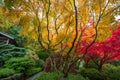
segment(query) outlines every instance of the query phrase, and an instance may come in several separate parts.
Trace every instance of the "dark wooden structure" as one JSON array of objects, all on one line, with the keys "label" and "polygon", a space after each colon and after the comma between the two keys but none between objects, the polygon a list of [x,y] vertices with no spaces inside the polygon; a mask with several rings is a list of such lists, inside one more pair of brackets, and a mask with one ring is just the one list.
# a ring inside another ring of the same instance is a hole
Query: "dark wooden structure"
[{"label": "dark wooden structure", "polygon": [[11,36],[5,33],[1,32],[0,33],[0,43],[8,44],[12,44],[16,46],[17,46],[17,44],[14,38],[14,37]]}]

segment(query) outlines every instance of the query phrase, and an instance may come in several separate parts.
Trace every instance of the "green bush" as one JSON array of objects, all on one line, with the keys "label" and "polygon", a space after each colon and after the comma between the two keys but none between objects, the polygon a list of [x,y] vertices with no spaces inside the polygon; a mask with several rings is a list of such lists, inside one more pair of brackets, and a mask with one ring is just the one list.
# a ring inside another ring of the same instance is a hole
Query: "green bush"
[{"label": "green bush", "polygon": [[21,29],[21,27],[20,26],[16,26],[12,25],[14,26],[10,25],[12,26],[9,25],[9,27],[5,29],[3,29],[3,31],[13,36],[15,39],[17,43],[15,43],[15,45],[10,44],[6,44],[0,43],[0,66],[3,66],[5,61],[6,61],[11,58],[16,57],[21,57],[25,55],[26,51],[26,49],[24,48],[14,46],[16,45],[23,46],[24,41],[25,43],[26,38],[22,36],[19,35],[19,33]]},{"label": "green bush", "polygon": [[39,77],[34,80],[59,80],[60,75],[59,75],[56,73],[42,73]]},{"label": "green bush", "polygon": [[32,68],[34,69],[30,69],[25,72],[26,75],[29,76],[30,76],[39,72],[43,69],[39,68]]},{"label": "green bush", "polygon": [[100,73],[98,70],[94,68],[81,68],[79,71],[83,77],[87,77],[91,80],[120,80],[120,66],[116,66],[109,64],[104,64],[103,67],[102,71]]},{"label": "green bush", "polygon": [[36,66],[39,67],[43,68],[43,66],[45,62],[44,60],[40,59],[37,61],[36,62]]},{"label": "green bush", "polygon": [[102,75],[97,69],[93,68],[81,68],[81,70],[79,71],[83,77],[87,77],[91,80],[104,80],[104,79]]},{"label": "green bush", "polygon": [[0,66],[3,66],[4,62],[10,59],[10,58],[17,57],[21,57],[25,55],[26,53],[26,49],[24,48],[17,47],[13,45],[9,44],[4,44],[0,43]]},{"label": "green bush", "polygon": [[25,70],[33,69],[31,68],[35,67],[35,62],[31,59],[26,58],[22,57],[18,58],[12,58],[5,62],[4,68],[5,67],[12,69],[13,69],[17,72],[23,72],[23,73],[27,71]]},{"label": "green bush", "polygon": [[[98,67],[91,59],[90,61],[86,63],[85,61],[84,67],[89,68],[93,68],[98,69]],[[95,61],[99,61],[95,58],[94,59]]]},{"label": "green bush", "polygon": [[36,52],[40,60],[41,59],[45,61],[46,59],[47,57],[48,59],[49,53],[48,52],[42,49],[40,49]]},{"label": "green bush", "polygon": [[25,57],[30,59],[34,60],[35,64],[36,62],[36,67],[41,67],[42,69],[45,62],[43,59],[39,59],[38,55],[35,53],[36,52],[28,49],[26,52],[26,53]]},{"label": "green bush", "polygon": [[0,71],[0,78],[8,77],[9,76],[15,74],[15,71],[13,69],[5,68],[1,68]]},{"label": "green bush", "polygon": [[111,62],[109,63],[116,66],[120,66],[120,60],[115,60]]},{"label": "green bush", "polygon": [[[58,74],[58,73],[53,72],[51,73],[43,73],[37,78],[34,80],[59,80],[60,78],[60,77],[64,76],[62,74]],[[90,80],[87,78],[85,78],[81,76],[77,75],[69,75],[68,78],[68,80]]]},{"label": "green bush", "polygon": [[117,66],[117,67],[113,65],[109,64],[107,64],[103,66],[103,68],[102,73],[105,79],[112,80],[120,80],[120,66]]},{"label": "green bush", "polygon": [[39,60],[39,58],[37,54],[35,53],[36,52],[29,49],[27,49],[25,57],[30,58],[28,59],[33,59],[35,62]]},{"label": "green bush", "polygon": [[68,78],[68,80],[90,80],[87,78],[85,78],[79,75],[69,75]]}]

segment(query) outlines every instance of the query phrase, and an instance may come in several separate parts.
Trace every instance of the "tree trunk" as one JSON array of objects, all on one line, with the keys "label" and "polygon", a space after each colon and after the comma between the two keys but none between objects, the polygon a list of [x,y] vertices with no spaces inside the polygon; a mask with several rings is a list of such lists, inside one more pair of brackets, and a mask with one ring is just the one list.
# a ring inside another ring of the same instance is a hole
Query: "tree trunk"
[{"label": "tree trunk", "polygon": [[101,60],[99,67],[98,65],[98,71],[102,71],[102,67],[103,63]]}]

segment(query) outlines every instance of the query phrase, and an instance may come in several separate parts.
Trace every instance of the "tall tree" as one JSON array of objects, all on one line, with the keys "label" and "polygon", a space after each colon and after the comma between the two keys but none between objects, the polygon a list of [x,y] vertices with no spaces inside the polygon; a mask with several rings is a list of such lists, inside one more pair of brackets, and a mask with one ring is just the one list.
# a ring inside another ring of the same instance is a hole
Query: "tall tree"
[{"label": "tall tree", "polygon": [[[64,74],[65,78],[67,76],[70,69],[72,65],[76,63],[79,59],[81,61],[86,55],[88,53],[88,49],[94,44],[96,40],[100,40],[102,35],[106,35],[102,39],[102,40],[106,38],[107,35],[103,34],[104,32],[104,29],[109,32],[108,34],[110,34],[110,33],[109,30],[105,29],[107,27],[114,24],[114,20],[113,19],[115,15],[114,12],[116,10],[120,7],[120,5],[116,5],[118,4],[118,0],[4,0],[5,7],[6,17],[8,17],[12,23],[18,23],[18,25],[22,26],[21,34],[25,35],[38,41],[41,47],[46,50],[50,53],[52,63],[54,64],[53,53],[59,53],[61,56],[61,60],[65,60],[62,66],[62,70]],[[86,45],[85,51],[83,55],[76,56],[75,53],[78,46],[82,48],[81,42],[86,40],[90,42],[90,43]],[[99,31],[99,30],[103,30],[103,31]],[[112,6],[115,5],[117,6]]]}]

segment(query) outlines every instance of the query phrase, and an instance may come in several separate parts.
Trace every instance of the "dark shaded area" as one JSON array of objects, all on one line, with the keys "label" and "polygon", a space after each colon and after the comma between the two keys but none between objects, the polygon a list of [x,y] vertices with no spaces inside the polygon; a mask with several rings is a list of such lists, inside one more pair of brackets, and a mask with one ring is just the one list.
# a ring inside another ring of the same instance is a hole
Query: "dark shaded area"
[{"label": "dark shaded area", "polygon": [[12,44],[16,46],[18,46],[14,38],[11,36],[5,33],[0,31],[0,43],[11,44]]}]

